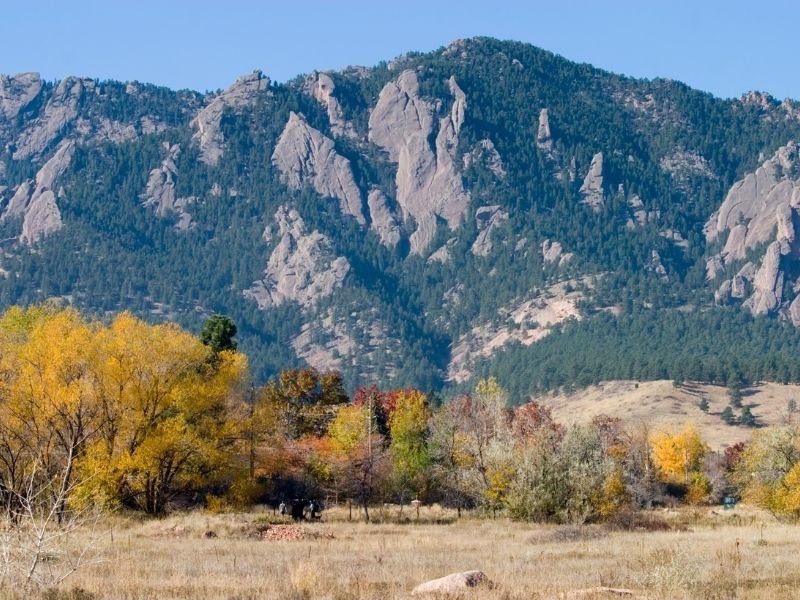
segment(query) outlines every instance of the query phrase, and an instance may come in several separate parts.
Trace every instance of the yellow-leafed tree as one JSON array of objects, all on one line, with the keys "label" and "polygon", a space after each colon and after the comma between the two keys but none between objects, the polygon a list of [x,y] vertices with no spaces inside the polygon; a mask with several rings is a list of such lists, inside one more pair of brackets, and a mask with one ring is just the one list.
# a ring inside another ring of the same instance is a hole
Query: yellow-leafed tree
[{"label": "yellow-leafed tree", "polygon": [[654,435],[651,440],[651,447],[652,457],[662,479],[673,482],[686,484],[690,483],[690,474],[700,470],[707,449],[697,429],[692,424],[687,424],[679,433],[661,432]]},{"label": "yellow-leafed tree", "polygon": [[226,449],[235,437],[233,426],[227,419],[227,404],[241,396],[247,369],[246,357],[228,349],[217,353],[173,324],[150,325],[124,312],[102,333],[96,350],[101,358],[97,379],[102,382],[102,402],[106,417],[101,439],[93,447],[89,461],[105,463],[104,476],[95,483],[103,488],[107,496],[137,506],[151,514],[163,513],[175,494],[213,483],[214,475],[226,467]]}]

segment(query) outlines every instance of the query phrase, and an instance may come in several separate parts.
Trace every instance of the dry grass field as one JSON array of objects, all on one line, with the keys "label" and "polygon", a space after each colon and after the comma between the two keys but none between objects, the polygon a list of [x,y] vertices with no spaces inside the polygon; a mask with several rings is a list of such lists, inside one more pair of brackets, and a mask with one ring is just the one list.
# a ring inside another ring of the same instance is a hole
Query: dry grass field
[{"label": "dry grass field", "polygon": [[[577,422],[588,422],[595,416],[602,413],[621,418],[631,425],[646,423],[654,431],[660,428],[681,428],[686,421],[694,423],[712,450],[719,450],[725,446],[748,440],[753,431],[745,427],[728,425],[721,419],[720,414],[729,402],[728,392],[725,387],[691,383],[675,388],[671,381],[662,380],[647,382],[619,381],[605,382],[570,395],[543,396],[537,399],[552,409],[553,415],[558,421],[568,425]],[[800,414],[789,415],[787,408],[788,401],[793,398],[800,407],[800,386],[765,383],[743,390],[743,406],[749,406],[761,426],[785,425],[790,418],[795,425],[800,419]],[[701,411],[698,404],[704,396],[709,402],[708,414]]]},{"label": "dry grass field", "polygon": [[[734,510],[660,511],[651,515],[670,528],[658,531],[612,531],[598,526],[582,527],[528,525],[499,519],[461,518],[437,508],[422,507],[419,523],[407,507],[401,519],[395,508],[375,512],[378,523],[348,522],[345,510],[328,510],[324,522],[304,525],[310,537],[293,541],[270,541],[260,535],[275,518],[271,512],[217,515],[198,512],[156,521],[136,521],[115,517],[92,548],[105,562],[82,570],[45,598],[61,600],[116,599],[294,600],[314,598],[337,600],[410,598],[410,591],[420,582],[458,571],[481,569],[496,584],[494,588],[473,591],[464,597],[489,599],[608,598],[603,595],[575,596],[569,592],[600,585],[633,589],[641,599],[788,599],[800,597],[800,525],[782,525],[762,513],[740,507]],[[69,542],[78,545],[85,542],[78,536]]]}]

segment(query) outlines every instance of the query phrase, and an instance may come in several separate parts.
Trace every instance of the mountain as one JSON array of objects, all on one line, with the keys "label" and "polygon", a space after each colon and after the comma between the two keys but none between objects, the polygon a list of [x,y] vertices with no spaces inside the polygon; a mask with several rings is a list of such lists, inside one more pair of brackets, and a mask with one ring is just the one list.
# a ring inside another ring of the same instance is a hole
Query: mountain
[{"label": "mountain", "polygon": [[536,390],[588,385],[601,379],[698,379],[714,383],[763,380],[800,381],[794,358],[800,346],[800,251],[795,232],[800,202],[800,104],[754,92],[726,101],[674,81],[632,79],[573,62],[529,45],[476,37],[427,54],[411,53],[371,68],[351,67],[338,72],[315,72],[279,85],[259,71],[241,77],[226,90],[203,94],[148,85],[74,77],[51,83],[32,73],[0,77],[0,305],[58,298],[100,315],[127,309],[153,320],[171,318],[194,330],[213,312],[231,315],[259,380],[296,364],[342,370],[351,386],[369,380],[434,390],[465,385],[475,376],[496,373],[518,399]]}]

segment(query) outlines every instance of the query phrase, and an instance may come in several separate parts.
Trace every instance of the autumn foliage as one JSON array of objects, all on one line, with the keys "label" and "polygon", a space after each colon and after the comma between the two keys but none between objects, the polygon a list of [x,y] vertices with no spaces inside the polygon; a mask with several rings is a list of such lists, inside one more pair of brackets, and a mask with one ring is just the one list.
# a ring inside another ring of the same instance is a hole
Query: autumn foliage
[{"label": "autumn foliage", "polygon": [[235,326],[216,315],[209,331],[221,330],[226,339],[209,334],[200,339],[172,324],[149,324],[125,312],[107,323],[88,319],[73,310],[45,305],[10,309],[0,319],[0,500],[6,508],[22,501],[33,480],[62,482],[69,505],[135,509],[156,515],[185,506],[203,504],[218,510],[297,497],[353,503],[370,519],[370,506],[379,501],[405,504],[414,499],[522,519],[579,523],[612,519],[619,513],[640,507],[683,502],[699,505],[733,493],[783,515],[800,516],[800,442],[794,429],[757,431],[751,444],[734,446],[721,455],[712,453],[691,423],[678,432],[626,428],[619,419],[600,415],[587,425],[565,426],[555,421],[545,403],[533,401],[511,409],[503,389],[493,377],[478,382],[473,391],[433,407],[422,390],[361,387],[350,398],[339,373],[290,368],[258,388],[251,383],[246,356],[235,349]]}]

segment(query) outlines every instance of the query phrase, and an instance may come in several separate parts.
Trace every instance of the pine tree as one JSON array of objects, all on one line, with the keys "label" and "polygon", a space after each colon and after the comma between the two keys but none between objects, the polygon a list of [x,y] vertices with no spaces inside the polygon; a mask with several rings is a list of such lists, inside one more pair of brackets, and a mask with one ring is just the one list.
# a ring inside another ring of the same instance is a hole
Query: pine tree
[{"label": "pine tree", "polygon": [[739,420],[742,425],[748,427],[755,427],[757,423],[755,417],[752,413],[750,407],[746,406],[742,408]]},{"label": "pine tree", "polygon": [[721,415],[722,420],[726,422],[727,424],[732,425],[735,423],[735,419],[732,408],[729,404],[723,411]]}]

